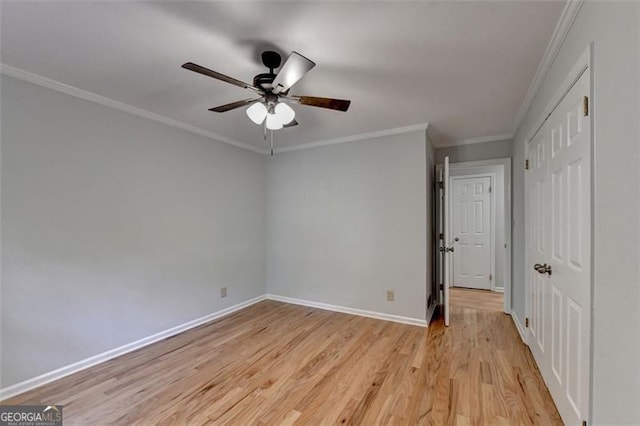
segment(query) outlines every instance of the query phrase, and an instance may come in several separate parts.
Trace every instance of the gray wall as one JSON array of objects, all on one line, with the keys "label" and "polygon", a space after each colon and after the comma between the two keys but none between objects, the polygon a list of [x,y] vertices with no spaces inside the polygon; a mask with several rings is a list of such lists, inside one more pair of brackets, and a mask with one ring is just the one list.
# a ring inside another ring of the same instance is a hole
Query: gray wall
[{"label": "gray wall", "polygon": [[[421,319],[425,319],[428,276],[426,269],[428,227],[426,175],[427,142],[425,132],[407,134],[282,153],[268,160],[267,228],[268,234],[267,289],[273,294]],[[384,295],[387,289],[395,291],[395,302],[387,302]]]},{"label": "gray wall", "polygon": [[594,43],[593,70],[594,74],[592,107],[595,147],[594,168],[595,188],[594,209],[595,230],[593,236],[594,257],[593,322],[593,424],[640,424],[640,331],[640,232],[640,176],[638,166],[640,159],[640,134],[638,126],[640,73],[639,54],[640,3],[585,2],[552,67],[517,132],[514,142],[514,282],[514,310],[522,324],[525,316],[524,271],[524,146],[525,140],[571,69],[590,43]]},{"label": "gray wall", "polygon": [[504,140],[455,146],[451,147],[439,148],[435,149],[435,159],[437,164],[443,164],[445,156],[449,156],[450,163],[506,158],[512,158],[512,139]]},{"label": "gray wall", "polygon": [[[424,132],[292,152],[266,157],[204,138],[139,117],[2,75],[1,183],[2,247],[0,387],[4,388],[154,334],[265,293],[269,252],[269,292],[300,298],[415,318],[425,319],[427,298],[432,293],[432,197],[427,197],[433,184],[434,148]],[[396,302],[385,302],[386,289],[395,290]],[[220,287],[228,287],[228,298],[220,299]]]},{"label": "gray wall", "polygon": [[[265,212],[264,165],[262,156],[151,121],[2,75],[2,129],[2,222],[1,387],[7,386],[103,352],[233,305],[265,293]],[[220,299],[220,287],[228,286],[228,298]]]}]

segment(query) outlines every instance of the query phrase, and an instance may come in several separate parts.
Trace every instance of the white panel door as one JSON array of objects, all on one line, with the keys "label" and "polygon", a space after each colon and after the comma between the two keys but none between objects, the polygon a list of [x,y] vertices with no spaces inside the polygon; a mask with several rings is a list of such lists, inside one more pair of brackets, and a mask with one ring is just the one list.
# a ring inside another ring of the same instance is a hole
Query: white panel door
[{"label": "white panel door", "polygon": [[591,212],[590,117],[584,114],[583,99],[589,92],[589,75],[585,72],[562,101],[549,119],[550,147],[548,155],[550,178],[548,195],[550,222],[547,228],[549,239],[551,275],[548,276],[550,305],[550,379],[547,383],[565,423],[569,424],[578,423],[587,418],[589,400],[590,298]]},{"label": "white panel door", "polygon": [[443,247],[441,247],[444,256],[444,289],[443,293],[444,301],[444,316],[445,326],[449,326],[450,318],[450,300],[449,291],[451,280],[451,253],[448,251],[451,245],[449,200],[449,157],[445,155],[444,162],[443,185],[444,220],[443,227]]},{"label": "white panel door", "polygon": [[[587,419],[589,410],[591,283],[591,122],[582,102],[590,90],[589,73],[585,72],[558,105],[529,147],[530,170],[526,173],[527,207],[527,255],[530,325],[529,344],[564,422],[568,424],[578,424]],[[543,265],[535,270],[534,264]]]},{"label": "white panel door", "polygon": [[456,178],[452,179],[451,191],[452,201],[452,235],[454,239],[453,274],[453,286],[490,290],[491,285],[490,278],[491,270],[491,198],[490,189],[491,179],[488,175],[484,177]]}]

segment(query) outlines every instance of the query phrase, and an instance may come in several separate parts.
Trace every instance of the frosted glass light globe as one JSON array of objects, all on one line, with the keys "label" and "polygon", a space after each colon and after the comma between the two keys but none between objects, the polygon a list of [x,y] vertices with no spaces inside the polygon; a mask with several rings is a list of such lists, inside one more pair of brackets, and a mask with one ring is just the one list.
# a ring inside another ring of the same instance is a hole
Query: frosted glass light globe
[{"label": "frosted glass light globe", "polygon": [[295,112],[287,103],[279,102],[275,107],[274,111],[276,115],[279,119],[283,125],[291,122],[295,117]]},{"label": "frosted glass light globe", "polygon": [[278,130],[283,128],[283,124],[279,117],[277,115],[273,114],[267,114],[266,121],[266,125],[267,129],[272,130]]},{"label": "frosted glass light globe", "polygon": [[267,115],[267,109],[265,105],[261,102],[256,102],[246,109],[246,114],[254,123],[259,125],[263,123]]}]

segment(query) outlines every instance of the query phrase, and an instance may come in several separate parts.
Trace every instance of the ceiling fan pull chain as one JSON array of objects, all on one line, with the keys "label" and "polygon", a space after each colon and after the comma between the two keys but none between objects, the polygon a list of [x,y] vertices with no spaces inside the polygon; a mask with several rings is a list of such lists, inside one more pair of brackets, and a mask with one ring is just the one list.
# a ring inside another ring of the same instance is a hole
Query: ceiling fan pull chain
[{"label": "ceiling fan pull chain", "polygon": [[272,156],[274,155],[273,142],[273,130],[271,130],[271,146],[270,155]]}]

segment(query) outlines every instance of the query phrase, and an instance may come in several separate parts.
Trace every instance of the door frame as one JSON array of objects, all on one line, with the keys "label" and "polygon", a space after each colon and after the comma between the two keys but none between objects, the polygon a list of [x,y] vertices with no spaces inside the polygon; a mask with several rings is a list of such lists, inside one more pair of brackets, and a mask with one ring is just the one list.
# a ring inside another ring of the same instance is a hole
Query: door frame
[{"label": "door frame", "polygon": [[[595,201],[596,197],[595,186],[596,173],[595,162],[595,122],[597,117],[594,106],[594,70],[593,65],[594,43],[590,42],[562,83],[556,90],[537,120],[534,126],[524,139],[524,161],[529,158],[530,143],[544,125],[555,109],[569,92],[582,75],[586,73],[590,79],[589,102],[589,109],[592,116],[590,123],[591,128],[590,153],[591,159],[590,163],[591,173],[590,191],[591,203],[591,222],[590,227],[592,239],[590,251],[591,264],[590,273],[590,296],[591,324],[589,336],[590,341],[589,362],[590,366],[589,383],[589,409],[587,422],[591,424],[593,416],[593,396],[594,392],[593,385],[594,365],[593,361],[594,357],[594,317],[593,313],[594,309],[595,246],[593,238],[595,234]],[[526,275],[526,264],[525,266],[524,285],[525,319],[529,318],[531,314],[530,310],[529,285]],[[527,251],[526,228],[525,230],[524,253],[524,262],[527,258]],[[529,339],[532,334],[527,331],[525,335],[524,343],[530,346]],[[527,225],[525,207],[525,221],[523,227]]]},{"label": "door frame", "polygon": [[[504,288],[498,288],[495,286],[496,264],[496,234],[497,230],[496,225],[496,193],[494,189],[496,188],[496,173],[491,172],[485,173],[478,173],[458,175],[454,176],[450,174],[449,179],[449,186],[451,194],[449,198],[449,212],[450,216],[454,216],[453,187],[454,181],[472,178],[481,178],[488,177],[490,180],[491,193],[490,191],[490,274],[492,278],[489,282],[491,291],[504,292]],[[455,287],[452,279],[449,286]],[[452,236],[453,228],[449,228],[450,234]],[[449,220],[449,226],[452,226],[452,220]],[[455,276],[453,269],[452,264],[452,276]]]},{"label": "door frame", "polygon": [[[504,219],[503,223],[496,223],[496,228],[501,225],[504,230],[504,241],[506,246],[504,249],[504,298],[503,309],[505,313],[511,314],[512,304],[512,223],[512,159],[509,157],[495,159],[450,163],[450,171],[454,171],[462,170],[467,171],[471,174],[475,168],[476,172],[486,174],[487,168],[494,168],[502,171],[504,186],[503,190],[504,202]],[[436,164],[436,181],[441,178],[443,164]]]}]

